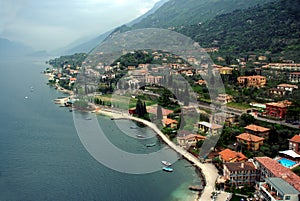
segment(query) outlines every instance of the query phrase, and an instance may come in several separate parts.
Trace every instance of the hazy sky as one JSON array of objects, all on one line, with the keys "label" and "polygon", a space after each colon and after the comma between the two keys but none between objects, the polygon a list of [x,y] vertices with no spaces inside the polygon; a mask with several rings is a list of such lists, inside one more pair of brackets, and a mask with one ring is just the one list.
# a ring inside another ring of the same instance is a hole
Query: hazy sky
[{"label": "hazy sky", "polygon": [[0,37],[15,41],[21,42],[31,46],[37,50],[43,49],[52,50],[66,45],[79,38],[92,35],[99,35],[109,30],[132,20],[149,10],[158,0],[0,0]]}]

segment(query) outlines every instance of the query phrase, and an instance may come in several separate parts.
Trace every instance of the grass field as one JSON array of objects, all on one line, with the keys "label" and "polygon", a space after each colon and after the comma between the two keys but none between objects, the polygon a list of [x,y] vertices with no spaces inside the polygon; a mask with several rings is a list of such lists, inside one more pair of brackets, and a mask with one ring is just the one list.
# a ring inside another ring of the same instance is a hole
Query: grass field
[{"label": "grass field", "polygon": [[226,106],[238,109],[243,110],[247,109],[252,108],[251,106],[247,104],[241,103],[229,102],[231,103],[227,103]]},{"label": "grass field", "polygon": [[[95,96],[98,98],[107,103],[110,102],[115,106],[113,107],[119,107],[117,108],[125,109],[132,108],[136,106],[137,99],[127,96],[116,95],[106,94],[107,95]],[[141,101],[146,103],[147,107],[148,106],[156,104],[156,102],[154,101],[149,100],[145,100],[141,99]]]}]

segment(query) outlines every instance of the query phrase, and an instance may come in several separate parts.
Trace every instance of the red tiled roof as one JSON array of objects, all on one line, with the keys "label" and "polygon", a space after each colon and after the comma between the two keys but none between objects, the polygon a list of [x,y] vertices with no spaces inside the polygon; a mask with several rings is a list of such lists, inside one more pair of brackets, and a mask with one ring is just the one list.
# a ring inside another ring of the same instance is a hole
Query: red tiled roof
[{"label": "red tiled roof", "polygon": [[291,103],[293,102],[287,101],[282,101],[280,102],[276,102],[266,103],[266,106],[273,106],[283,108],[285,108],[293,104]]},{"label": "red tiled roof", "polygon": [[295,142],[300,143],[300,134],[298,135],[296,135],[292,138],[289,140]]},{"label": "red tiled roof", "polygon": [[225,165],[228,169],[228,170],[232,172],[233,171],[240,171],[249,170],[247,171],[252,170],[256,170],[256,168],[254,164],[252,163],[254,162],[234,162],[232,163],[224,163],[224,167]]},{"label": "red tiled roof", "polygon": [[178,139],[181,139],[186,140],[195,138],[201,140],[205,140],[206,138],[207,137],[197,134],[190,134],[182,137],[178,137]]},{"label": "red tiled roof", "polygon": [[247,157],[243,154],[240,152],[236,152],[229,149],[226,149],[220,152],[219,153],[219,154],[223,160],[227,162],[235,158],[237,158],[238,161],[247,160]]},{"label": "red tiled roof", "polygon": [[264,140],[264,138],[256,136],[257,135],[253,135],[248,133],[243,133],[235,137],[246,141],[253,142],[258,142]]},{"label": "red tiled roof", "polygon": [[[173,110],[166,109],[162,108],[162,115],[165,116],[166,116],[174,112]],[[155,114],[156,116],[157,110],[157,106],[155,107],[149,107],[149,109],[147,109],[148,113]]]},{"label": "red tiled roof", "polygon": [[164,119],[162,119],[163,123],[166,125],[172,124],[173,123],[177,123],[175,124],[179,123],[175,120],[168,118]]},{"label": "red tiled roof", "polygon": [[250,125],[249,125],[243,128],[250,130],[260,132],[265,132],[270,130],[270,129],[256,125],[252,124]]},{"label": "red tiled roof", "polygon": [[255,159],[271,172],[275,177],[278,177],[283,179],[299,191],[300,191],[300,177],[293,172],[289,169],[283,166],[278,162],[268,157],[255,157]]}]

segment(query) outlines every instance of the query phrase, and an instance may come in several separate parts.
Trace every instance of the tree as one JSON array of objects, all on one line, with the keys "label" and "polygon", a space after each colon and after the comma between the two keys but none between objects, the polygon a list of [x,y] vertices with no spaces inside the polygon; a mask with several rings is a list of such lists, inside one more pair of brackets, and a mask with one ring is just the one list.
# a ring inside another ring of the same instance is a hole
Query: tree
[{"label": "tree", "polygon": [[157,119],[160,120],[163,118],[162,109],[161,105],[158,104],[157,107]]},{"label": "tree", "polygon": [[244,114],[241,115],[240,120],[239,122],[241,127],[248,126],[246,125],[253,124],[255,121],[255,119],[252,115],[244,113]]}]

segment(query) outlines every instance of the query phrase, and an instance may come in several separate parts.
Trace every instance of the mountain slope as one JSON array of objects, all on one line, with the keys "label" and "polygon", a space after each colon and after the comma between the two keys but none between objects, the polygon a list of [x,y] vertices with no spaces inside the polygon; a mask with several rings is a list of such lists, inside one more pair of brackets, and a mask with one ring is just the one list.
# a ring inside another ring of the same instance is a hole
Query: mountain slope
[{"label": "mountain slope", "polygon": [[216,0],[170,0],[162,6],[153,14],[149,16],[133,26],[135,28],[148,28],[153,27],[160,28],[164,28],[202,23],[212,18],[217,15],[228,13],[234,10],[247,8],[253,6],[257,4],[263,4],[272,0]]},{"label": "mountain slope", "polygon": [[24,56],[33,52],[33,50],[32,48],[21,43],[15,42],[2,38],[0,38],[0,57],[13,56]]},{"label": "mountain slope", "polygon": [[[64,53],[67,54],[72,54],[80,52],[84,52],[88,53],[89,52],[95,47],[99,44],[113,32],[116,30],[114,29],[112,29],[96,37],[91,39],[86,42],[83,42],[76,45],[69,45],[69,47],[64,48]],[[117,28],[115,29],[119,29],[123,27],[130,27],[146,18],[150,15],[154,13],[163,5],[170,0],[162,0],[158,2],[150,9],[150,10],[141,16],[128,23]]]},{"label": "mountain slope", "polygon": [[274,54],[281,54],[282,56],[286,56],[290,59],[299,60],[300,44],[300,12],[300,1],[290,0],[280,0],[275,2],[271,2],[262,6],[257,6],[243,10],[238,10],[228,14],[220,15],[207,22],[200,25],[197,24],[178,28],[175,30],[184,34],[199,42],[201,46],[206,47],[219,46],[221,50],[233,53],[237,53],[255,51],[262,51],[260,52],[270,51]]}]

